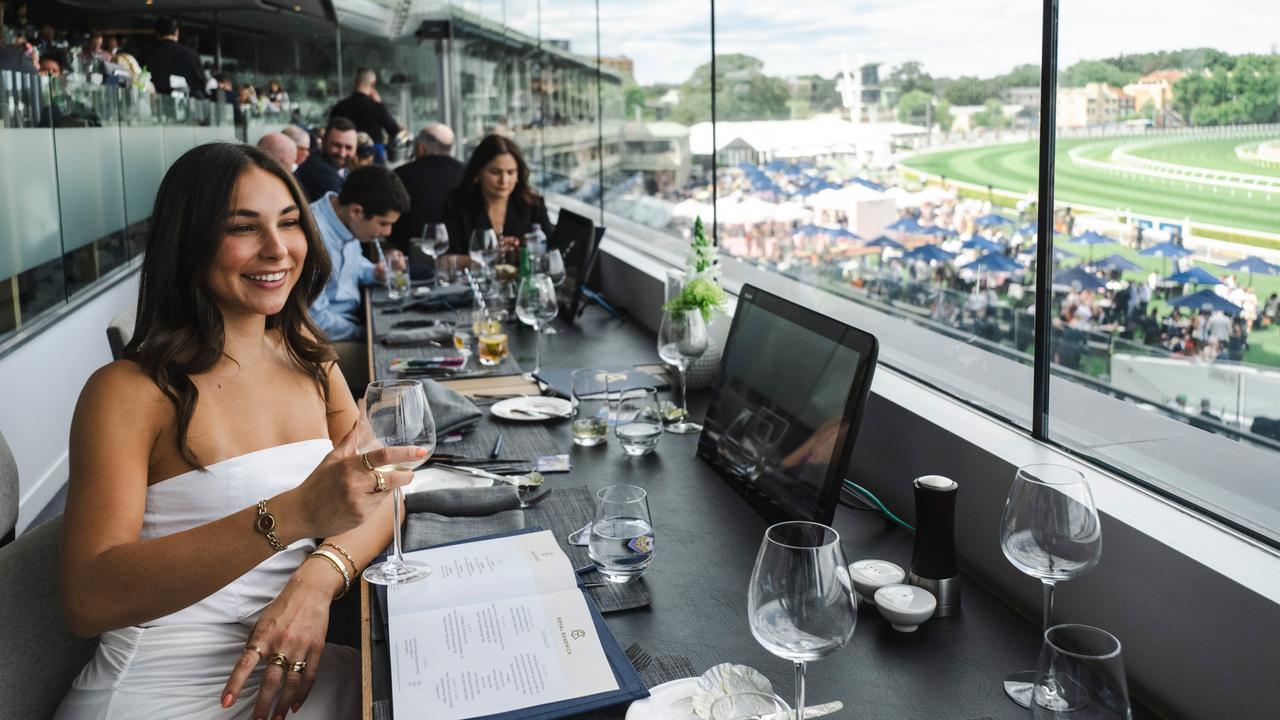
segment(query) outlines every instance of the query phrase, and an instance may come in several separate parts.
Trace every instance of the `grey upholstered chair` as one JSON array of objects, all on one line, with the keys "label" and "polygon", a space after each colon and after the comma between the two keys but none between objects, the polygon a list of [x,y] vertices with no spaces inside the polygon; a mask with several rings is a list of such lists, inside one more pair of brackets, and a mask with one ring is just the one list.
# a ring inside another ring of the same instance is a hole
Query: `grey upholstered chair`
[{"label": "grey upholstered chair", "polygon": [[0,632],[4,645],[0,659],[0,716],[8,718],[50,718],[77,675],[93,655],[98,641],[76,637],[67,628],[58,594],[56,562],[62,516],[26,532],[0,551]]},{"label": "grey upholstered chair", "polygon": [[112,318],[106,330],[113,360],[119,360],[122,356],[124,348],[130,341],[135,330],[136,312],[136,304],[131,304],[126,308],[122,310]]},{"label": "grey upholstered chair", "polygon": [[18,472],[15,459],[2,434],[0,434],[0,548],[13,540],[18,514],[18,507],[20,491],[18,477]]}]

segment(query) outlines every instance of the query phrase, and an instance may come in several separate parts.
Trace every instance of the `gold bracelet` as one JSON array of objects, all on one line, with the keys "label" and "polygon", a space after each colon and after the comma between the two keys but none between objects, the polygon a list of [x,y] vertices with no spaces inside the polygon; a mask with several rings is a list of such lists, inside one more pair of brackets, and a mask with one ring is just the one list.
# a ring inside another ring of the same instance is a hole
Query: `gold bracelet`
[{"label": "gold bracelet", "polygon": [[351,578],[345,567],[339,558],[332,553],[322,549],[319,549],[312,552],[308,557],[321,557],[329,561],[341,575],[343,579],[344,585],[342,592],[332,599],[336,601],[345,595],[350,588]]},{"label": "gold bracelet", "polygon": [[277,526],[277,521],[274,515],[269,512],[266,507],[267,500],[263,499],[257,503],[257,513],[255,521],[255,530],[266,537],[267,540],[276,552],[284,551],[288,548],[279,541],[276,535],[275,530]]},{"label": "gold bracelet", "polygon": [[331,547],[337,551],[350,563],[353,573],[359,573],[359,568],[350,554],[341,547],[334,543],[326,541],[320,545],[321,548],[326,547]]}]

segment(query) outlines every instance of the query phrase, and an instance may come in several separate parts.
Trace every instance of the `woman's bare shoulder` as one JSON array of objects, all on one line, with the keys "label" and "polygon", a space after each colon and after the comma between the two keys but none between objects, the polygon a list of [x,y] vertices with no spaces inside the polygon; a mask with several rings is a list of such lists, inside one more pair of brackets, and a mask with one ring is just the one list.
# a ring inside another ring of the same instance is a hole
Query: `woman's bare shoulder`
[{"label": "woman's bare shoulder", "polygon": [[117,360],[98,369],[89,377],[81,394],[80,408],[91,411],[103,406],[110,408],[118,417],[129,417],[135,420],[140,419],[138,412],[153,417],[171,407],[170,402],[161,389],[140,365],[131,360]]}]

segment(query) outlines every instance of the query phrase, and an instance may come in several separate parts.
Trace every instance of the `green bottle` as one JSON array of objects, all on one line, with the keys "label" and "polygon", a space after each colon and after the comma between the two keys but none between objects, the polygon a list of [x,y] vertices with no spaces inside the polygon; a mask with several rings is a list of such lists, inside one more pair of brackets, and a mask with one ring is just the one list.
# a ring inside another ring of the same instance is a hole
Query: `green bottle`
[{"label": "green bottle", "polygon": [[520,251],[518,274],[518,278],[520,281],[533,276],[531,260],[527,246],[522,245]]}]

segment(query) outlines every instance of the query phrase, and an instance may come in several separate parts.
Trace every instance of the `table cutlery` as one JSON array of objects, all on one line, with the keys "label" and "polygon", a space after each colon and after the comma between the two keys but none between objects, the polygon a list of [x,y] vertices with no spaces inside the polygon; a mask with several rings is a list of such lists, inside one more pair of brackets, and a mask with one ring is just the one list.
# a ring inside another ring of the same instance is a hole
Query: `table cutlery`
[{"label": "table cutlery", "polygon": [[[806,708],[804,712],[804,720],[820,717],[839,711],[843,708],[843,704],[840,700],[831,702]],[[794,720],[795,715],[793,711],[787,711],[750,716],[747,720]]]},{"label": "table cutlery", "polygon": [[525,416],[544,419],[561,418],[567,418],[571,415],[567,413],[557,413],[535,410],[531,410],[515,407],[511,407],[508,412]]}]

